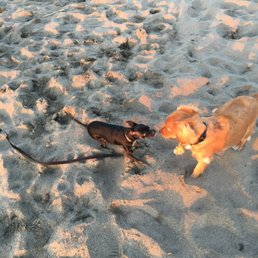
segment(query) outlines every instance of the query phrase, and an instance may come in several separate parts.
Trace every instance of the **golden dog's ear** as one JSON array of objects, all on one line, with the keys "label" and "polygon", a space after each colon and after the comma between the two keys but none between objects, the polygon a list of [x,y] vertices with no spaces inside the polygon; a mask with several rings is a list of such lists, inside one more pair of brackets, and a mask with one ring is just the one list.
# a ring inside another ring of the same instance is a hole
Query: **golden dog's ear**
[{"label": "golden dog's ear", "polygon": [[192,117],[199,114],[199,111],[195,108],[188,106],[181,106],[167,118],[166,122],[170,124],[175,124],[175,123],[183,121]]},{"label": "golden dog's ear", "polygon": [[198,114],[199,114],[199,111],[197,107],[191,106],[180,106],[176,109],[179,111],[183,111],[185,113],[190,115],[191,116]]},{"label": "golden dog's ear", "polygon": [[186,144],[191,144],[195,142],[196,140],[196,133],[195,128],[193,124],[185,121],[180,122],[182,123],[178,123],[176,135],[180,142]]},{"label": "golden dog's ear", "polygon": [[187,125],[191,130],[194,130],[195,128],[194,123],[192,122],[188,122]]},{"label": "golden dog's ear", "polygon": [[180,125],[180,129],[185,136],[189,135],[190,134],[194,133],[195,129],[193,124],[185,121],[186,122],[182,122]]}]

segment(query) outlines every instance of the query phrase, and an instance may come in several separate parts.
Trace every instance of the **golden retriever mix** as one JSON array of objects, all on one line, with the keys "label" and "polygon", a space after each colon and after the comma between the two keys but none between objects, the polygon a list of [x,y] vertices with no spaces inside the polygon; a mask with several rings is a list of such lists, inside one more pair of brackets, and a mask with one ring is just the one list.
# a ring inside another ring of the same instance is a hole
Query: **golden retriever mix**
[{"label": "golden retriever mix", "polygon": [[192,152],[192,156],[197,160],[197,164],[192,174],[192,177],[197,177],[201,175],[207,166],[212,160],[215,153],[221,153],[231,147],[237,150],[241,150],[254,130],[258,113],[258,93],[251,96],[241,96],[234,98],[215,110],[211,117],[201,117],[197,109],[190,106],[181,106],[166,119],[165,126],[159,131],[164,138],[176,138],[179,142],[178,146],[173,150],[176,155],[180,155],[184,153],[184,149],[190,149]]}]

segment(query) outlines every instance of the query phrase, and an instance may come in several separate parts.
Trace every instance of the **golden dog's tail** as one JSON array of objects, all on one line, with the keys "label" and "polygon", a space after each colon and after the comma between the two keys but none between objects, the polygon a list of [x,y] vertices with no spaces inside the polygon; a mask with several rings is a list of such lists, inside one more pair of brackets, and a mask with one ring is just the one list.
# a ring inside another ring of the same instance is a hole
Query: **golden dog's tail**
[{"label": "golden dog's tail", "polygon": [[257,103],[258,101],[258,93],[254,93],[256,94],[251,95],[257,99]]}]

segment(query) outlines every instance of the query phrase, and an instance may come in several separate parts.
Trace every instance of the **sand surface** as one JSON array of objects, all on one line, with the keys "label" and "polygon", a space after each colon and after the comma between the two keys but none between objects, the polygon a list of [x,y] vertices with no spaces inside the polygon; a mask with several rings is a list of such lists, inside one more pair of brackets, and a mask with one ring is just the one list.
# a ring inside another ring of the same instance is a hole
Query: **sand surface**
[{"label": "sand surface", "polygon": [[[36,157],[45,160],[65,159],[109,150],[101,149],[98,143],[91,139],[84,128],[70,120],[64,113],[64,107],[72,112],[82,121],[100,120],[121,125],[127,120],[144,123],[158,130],[167,116],[181,104],[192,104],[200,108],[205,115],[209,115],[213,109],[235,96],[258,92],[258,1],[224,0],[166,0],[89,0],[85,1],[51,0],[0,0],[0,128],[8,133],[13,142]],[[256,125],[256,132],[241,153],[230,149],[221,157],[217,156],[201,177],[196,179],[185,177],[185,171],[195,163],[189,152],[177,158],[171,153],[177,142],[163,139],[160,135],[143,141],[144,147],[136,151],[135,155],[148,161],[149,166],[142,167],[134,164],[126,158],[100,160],[92,160],[85,163],[47,167],[32,163],[15,151],[4,138],[0,138],[0,258],[18,257],[35,258],[56,257],[97,258],[114,257],[143,258],[172,257],[183,258],[258,257],[258,131]],[[115,150],[123,152],[119,146]]]}]

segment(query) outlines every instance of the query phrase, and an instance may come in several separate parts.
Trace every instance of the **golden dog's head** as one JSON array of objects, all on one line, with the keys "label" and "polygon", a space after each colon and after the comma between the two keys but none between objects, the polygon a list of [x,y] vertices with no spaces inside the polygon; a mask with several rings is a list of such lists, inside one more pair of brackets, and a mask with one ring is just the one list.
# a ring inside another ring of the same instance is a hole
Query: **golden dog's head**
[{"label": "golden dog's head", "polygon": [[196,108],[188,106],[180,106],[177,110],[167,117],[164,127],[160,129],[160,134],[165,138],[176,138],[180,143],[185,144],[195,144],[198,139],[199,135],[199,131],[198,128],[202,126],[203,126],[203,124],[200,119],[198,110]]}]

